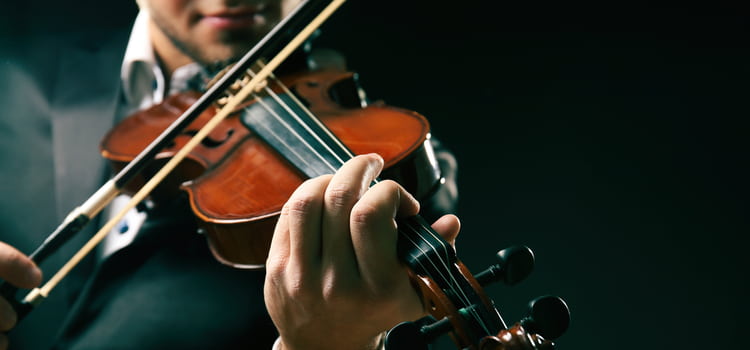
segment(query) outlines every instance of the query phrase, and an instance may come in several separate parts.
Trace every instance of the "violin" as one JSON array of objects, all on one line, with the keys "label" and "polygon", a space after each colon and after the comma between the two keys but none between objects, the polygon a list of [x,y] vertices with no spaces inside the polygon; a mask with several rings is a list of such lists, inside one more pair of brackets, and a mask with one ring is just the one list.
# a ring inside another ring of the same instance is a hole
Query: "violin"
[{"label": "violin", "polygon": [[[378,153],[383,157],[386,166],[385,177],[399,182],[418,199],[427,198],[440,185],[441,175],[431,146],[428,121],[420,114],[380,103],[362,107],[365,102],[341,97],[348,87],[358,91],[355,73],[328,70],[294,75],[284,79],[286,91],[274,92],[232,114],[197,147],[188,156],[152,194],[156,202],[169,201],[179,188],[188,194],[190,206],[209,242],[215,257],[223,263],[236,267],[261,267],[266,259],[275,223],[282,206],[293,192],[305,179],[331,173],[355,154]],[[132,160],[157,136],[197,99],[199,93],[187,92],[169,97],[162,103],[128,117],[107,133],[101,144],[101,153],[119,170]],[[215,109],[208,109],[155,158],[156,163],[171,157],[184,146],[185,140],[215,115]],[[126,187],[126,192],[133,193],[145,182],[149,174],[148,170]],[[351,91],[347,96],[357,96]],[[302,109],[307,108],[312,116]],[[294,111],[289,116],[287,109]],[[352,107],[344,108],[341,103]]]},{"label": "violin", "polygon": [[[380,153],[386,163],[383,177],[398,181],[417,198],[427,198],[441,182],[440,171],[431,146],[428,120],[421,114],[380,103],[369,105],[365,101],[341,96],[359,96],[356,73],[327,70],[294,74],[278,82],[279,88],[272,88],[229,116],[201,145],[195,148],[181,165],[152,194],[156,201],[171,201],[178,188],[187,193],[190,207],[207,238],[213,254],[221,262],[237,268],[262,268],[267,256],[275,224],[282,206],[290,195],[305,179],[333,172],[355,154]],[[424,346],[438,335],[437,330],[459,329],[454,338],[460,348],[479,345],[478,349],[500,349],[504,339],[515,339],[526,332],[520,323],[509,331],[479,286],[500,278],[513,285],[528,275],[533,264],[533,253],[527,248],[518,247],[500,252],[500,264],[476,280],[456,257],[452,248],[418,216],[399,221],[399,256],[412,267],[426,309],[431,310],[435,325],[425,335],[411,323],[396,328],[387,339],[391,349],[415,348],[414,339],[421,339]],[[118,170],[132,161],[147,144],[197,99],[196,91],[171,96],[162,103],[128,117],[106,135],[101,144],[102,153]],[[548,297],[535,302],[531,309],[539,309],[539,303],[557,319],[543,330],[547,338],[556,337],[560,327],[566,328],[567,306],[559,299]],[[208,109],[155,158],[155,162],[170,158],[183,147],[186,139],[213,117],[215,109]],[[538,334],[523,337],[528,344],[550,346],[550,342]],[[147,170],[126,191],[136,191],[149,175]],[[446,298],[446,289],[461,300],[460,304]],[[534,329],[536,321],[526,320],[525,327]],[[485,332],[465,331],[473,327],[485,328]],[[494,336],[499,332],[515,336]]]},{"label": "violin", "polygon": [[[440,185],[441,175],[431,147],[428,120],[418,113],[380,103],[369,105],[350,96],[359,96],[355,73],[340,71],[308,72],[277,78],[270,72],[278,65],[280,54],[267,62],[249,54],[213,85],[219,97],[192,92],[171,96],[163,103],[126,118],[106,135],[101,144],[102,153],[123,176],[116,176],[111,187],[105,186],[96,197],[110,200],[116,192],[132,193],[135,202],[149,196],[156,204],[184,192],[214,255],[220,262],[239,268],[261,268],[267,256],[274,226],[281,208],[291,194],[305,179],[335,172],[344,162],[357,154],[378,153],[384,158],[386,170],[382,177],[397,180],[417,198],[426,198]],[[459,349],[552,349],[553,343],[568,327],[569,312],[564,300],[550,295],[531,302],[529,316],[509,328],[482,287],[499,280],[511,285],[525,278],[533,268],[534,256],[528,247],[511,247],[497,253],[498,263],[475,275],[459,260],[453,247],[436,233],[419,215],[398,220],[398,257],[410,268],[412,280],[430,316],[393,327],[384,341],[387,349],[424,349],[439,336],[448,333]],[[62,236],[69,236],[88,220],[75,212],[59,231]],[[44,289],[32,291],[25,300],[32,305],[49,291]],[[324,1],[308,1],[299,7],[306,9],[322,5]],[[103,206],[97,202],[83,207],[99,209]],[[100,232],[110,232],[106,224]]]}]

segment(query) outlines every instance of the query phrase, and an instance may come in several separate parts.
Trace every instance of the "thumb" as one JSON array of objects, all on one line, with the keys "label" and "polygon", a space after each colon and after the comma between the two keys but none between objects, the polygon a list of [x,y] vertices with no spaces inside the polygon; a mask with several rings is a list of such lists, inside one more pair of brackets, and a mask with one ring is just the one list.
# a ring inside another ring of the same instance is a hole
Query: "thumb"
[{"label": "thumb", "polygon": [[0,277],[13,285],[22,288],[32,288],[38,286],[42,280],[42,272],[31,259],[13,247],[0,241]]}]

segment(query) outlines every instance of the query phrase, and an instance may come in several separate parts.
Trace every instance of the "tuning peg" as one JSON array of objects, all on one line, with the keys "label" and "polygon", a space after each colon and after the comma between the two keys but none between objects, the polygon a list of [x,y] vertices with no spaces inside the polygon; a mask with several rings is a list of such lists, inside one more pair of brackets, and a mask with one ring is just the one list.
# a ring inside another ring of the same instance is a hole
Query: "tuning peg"
[{"label": "tuning peg", "polygon": [[564,300],[556,296],[547,295],[535,299],[529,302],[527,316],[520,321],[521,325],[529,332],[540,334],[547,339],[555,339],[562,335],[568,328],[570,323],[570,312],[568,307]]},{"label": "tuning peg", "polygon": [[497,253],[496,257],[499,263],[491,266],[487,269],[475,275],[475,277],[482,286],[499,281],[503,281],[506,285],[513,285],[525,279],[532,271],[534,264],[534,255],[530,248],[523,246],[513,246],[502,250]]},{"label": "tuning peg", "polygon": [[403,322],[397,325],[387,333],[385,341],[385,350],[428,350],[428,345],[439,336],[452,330],[452,326],[448,318],[444,318],[438,321],[433,316],[427,316],[415,322]]}]

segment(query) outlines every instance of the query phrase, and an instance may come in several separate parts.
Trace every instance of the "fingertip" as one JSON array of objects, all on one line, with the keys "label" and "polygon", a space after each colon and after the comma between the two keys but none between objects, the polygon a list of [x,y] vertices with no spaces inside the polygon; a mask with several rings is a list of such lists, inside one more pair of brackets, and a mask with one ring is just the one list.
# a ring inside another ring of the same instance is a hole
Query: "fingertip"
[{"label": "fingertip", "polygon": [[42,281],[43,274],[41,270],[37,265],[32,263],[32,267],[28,270],[25,278],[27,284],[24,288],[32,288],[36,287],[40,285]]},{"label": "fingertip", "polygon": [[33,260],[29,259],[24,256],[23,260],[18,263],[22,266],[22,270],[20,270],[15,281],[18,287],[23,288],[33,288],[37,287],[41,284],[42,280],[42,272]]},{"label": "fingertip", "polygon": [[433,223],[432,228],[442,235],[442,237],[448,241],[453,245],[455,245],[455,241],[460,231],[461,226],[460,221],[458,217],[452,214],[448,214],[443,216]]},{"label": "fingertip", "polygon": [[368,159],[369,165],[375,170],[376,176],[383,170],[384,166],[384,159],[379,154],[375,153],[370,153],[365,155]]},{"label": "fingertip", "polygon": [[461,224],[460,220],[457,215],[452,214],[448,214],[444,216],[448,218],[446,219],[449,220],[453,221],[455,226],[456,226],[456,233],[457,235],[459,230],[460,232]]},{"label": "fingertip", "polygon": [[401,192],[402,196],[402,201],[401,208],[405,208],[405,210],[401,212],[401,215],[407,216],[411,216],[416,215],[419,213],[421,206],[420,202],[413,196],[405,190]]},{"label": "fingertip", "polygon": [[371,158],[375,162],[382,164],[380,165],[384,164],[384,160],[381,155],[380,155],[377,153],[370,153],[366,155]]}]

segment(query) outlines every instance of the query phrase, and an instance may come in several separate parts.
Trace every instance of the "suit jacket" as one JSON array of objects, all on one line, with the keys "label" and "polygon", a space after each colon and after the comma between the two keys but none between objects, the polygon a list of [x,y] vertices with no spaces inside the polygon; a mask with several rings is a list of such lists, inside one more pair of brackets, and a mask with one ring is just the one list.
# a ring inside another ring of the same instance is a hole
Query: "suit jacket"
[{"label": "suit jacket", "polygon": [[[232,269],[220,264],[209,253],[204,238],[196,234],[192,220],[178,219],[170,213],[154,213],[144,228],[143,238],[96,266],[90,258],[80,266],[35,310],[10,333],[11,349],[44,349],[52,347],[70,349],[142,349],[269,348],[277,334],[265,310],[262,294],[263,272]],[[129,31],[65,35],[52,38],[19,38],[2,49],[0,63],[0,156],[0,239],[28,254],[62,221],[63,217],[92,194],[109,174],[98,149],[100,139],[116,120],[115,112],[120,94],[119,71]],[[63,264],[89,237],[95,224],[42,264],[47,278]]]}]

